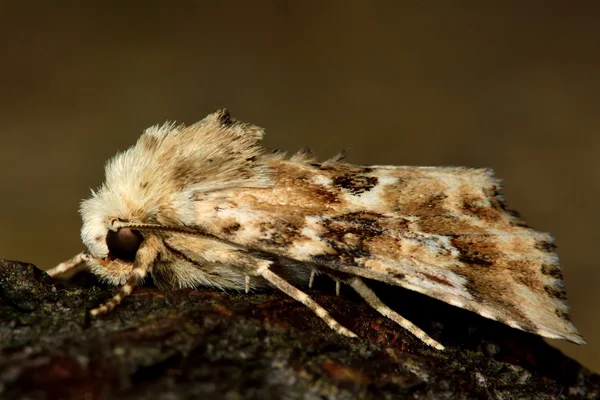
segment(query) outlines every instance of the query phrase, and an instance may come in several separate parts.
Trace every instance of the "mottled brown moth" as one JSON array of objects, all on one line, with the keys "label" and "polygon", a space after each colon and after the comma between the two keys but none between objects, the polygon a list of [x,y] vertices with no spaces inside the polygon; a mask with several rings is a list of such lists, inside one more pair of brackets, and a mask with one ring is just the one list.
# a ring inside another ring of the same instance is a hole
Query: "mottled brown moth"
[{"label": "mottled brown moth", "polygon": [[307,150],[288,157],[280,152],[268,152],[260,146],[264,130],[235,120],[223,109],[190,126],[168,124],[148,128],[133,147],[113,158],[106,166],[106,182],[80,205],[83,222],[81,237],[88,250],[48,271],[53,277],[83,265],[102,280],[122,287],[110,301],[90,311],[92,316],[110,312],[149,274],[158,287],[164,290],[202,286],[245,290],[273,286],[307,306],[335,331],[352,338],[356,335],[333,319],[327,312],[297,286],[311,286],[315,274],[324,274],[353,288],[368,304],[433,347],[443,350],[443,346],[383,303],[362,279],[371,279],[413,290],[519,329],[546,337],[586,343],[569,318],[559,263],[552,237],[528,227],[523,220],[506,206],[491,170],[453,167],[355,166],[336,158],[319,164]]}]

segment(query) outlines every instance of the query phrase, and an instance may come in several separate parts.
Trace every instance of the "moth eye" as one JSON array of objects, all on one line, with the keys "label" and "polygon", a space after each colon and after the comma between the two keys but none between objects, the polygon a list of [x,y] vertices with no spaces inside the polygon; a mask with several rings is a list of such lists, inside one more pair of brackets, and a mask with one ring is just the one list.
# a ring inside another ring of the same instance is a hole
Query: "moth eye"
[{"label": "moth eye", "polygon": [[117,231],[109,231],[106,237],[106,241],[109,251],[109,255],[122,260],[132,261],[135,260],[136,254],[144,239],[142,234],[138,231],[127,228],[121,228]]}]

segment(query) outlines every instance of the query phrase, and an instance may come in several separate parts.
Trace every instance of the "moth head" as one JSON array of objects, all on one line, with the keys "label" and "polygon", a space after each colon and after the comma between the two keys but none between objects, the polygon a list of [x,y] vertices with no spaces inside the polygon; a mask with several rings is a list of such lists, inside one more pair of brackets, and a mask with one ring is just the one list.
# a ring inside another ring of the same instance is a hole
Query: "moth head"
[{"label": "moth head", "polygon": [[111,221],[120,220],[132,223],[148,223],[169,226],[187,226],[195,223],[196,198],[200,194],[232,187],[264,187],[269,185],[271,178],[269,170],[262,158],[263,152],[260,142],[264,133],[261,128],[235,121],[226,110],[221,110],[188,127],[169,123],[147,129],[134,146],[112,158],[105,166],[106,180],[98,190],[92,192],[91,198],[83,201],[80,208],[83,221],[81,236],[83,242],[94,259],[91,263],[93,272],[112,283],[122,283],[131,271],[136,251],[144,240],[143,234],[130,229],[118,231],[112,228]]},{"label": "moth head", "polygon": [[128,228],[113,229],[111,222],[119,218],[112,218],[115,210],[110,208],[112,203],[105,202],[106,198],[95,193],[91,198],[82,202],[80,210],[83,221],[81,233],[81,238],[91,257],[88,261],[92,272],[106,282],[117,285],[123,284],[130,275],[137,252],[144,241],[144,236],[141,232]]}]

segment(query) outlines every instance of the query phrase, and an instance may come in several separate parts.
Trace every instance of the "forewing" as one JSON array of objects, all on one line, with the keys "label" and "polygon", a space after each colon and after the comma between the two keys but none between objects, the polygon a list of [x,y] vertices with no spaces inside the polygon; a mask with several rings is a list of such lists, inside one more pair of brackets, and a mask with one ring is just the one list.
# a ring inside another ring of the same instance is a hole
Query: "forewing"
[{"label": "forewing", "polygon": [[505,207],[499,184],[489,170],[460,168],[402,167],[360,167],[347,164],[305,164],[274,159],[270,164],[272,184],[267,188],[234,189],[196,194],[195,210],[199,228],[221,239],[249,249],[270,253],[275,256],[308,263],[405,287],[523,330],[549,337],[561,338],[581,343],[583,339],[569,320],[558,259],[551,237],[527,227],[519,217]]}]

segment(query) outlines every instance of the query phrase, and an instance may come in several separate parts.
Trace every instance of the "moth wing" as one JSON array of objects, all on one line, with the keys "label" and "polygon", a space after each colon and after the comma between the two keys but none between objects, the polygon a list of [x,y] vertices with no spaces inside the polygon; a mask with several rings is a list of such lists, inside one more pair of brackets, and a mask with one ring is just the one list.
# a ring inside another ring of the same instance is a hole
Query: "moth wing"
[{"label": "moth wing", "polygon": [[274,159],[270,164],[272,182],[269,187],[233,189],[196,194],[195,215],[199,228],[221,239],[248,249],[263,251],[277,257],[315,265],[408,288],[522,330],[548,337],[565,339],[578,343],[585,343],[574,325],[570,322],[561,272],[552,237],[527,227],[517,215],[507,209],[500,193],[500,185],[490,170],[458,168],[406,167],[360,167],[347,164],[305,164]]}]

